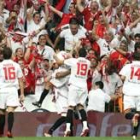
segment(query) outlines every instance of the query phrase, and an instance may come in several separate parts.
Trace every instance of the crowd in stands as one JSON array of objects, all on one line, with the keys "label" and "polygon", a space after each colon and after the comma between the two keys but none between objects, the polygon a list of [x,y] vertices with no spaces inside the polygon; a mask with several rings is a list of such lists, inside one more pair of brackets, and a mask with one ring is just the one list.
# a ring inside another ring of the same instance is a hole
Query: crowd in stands
[{"label": "crowd in stands", "polygon": [[[12,59],[21,66],[25,78],[23,78],[25,90],[24,92],[25,96],[39,94],[39,98],[35,102],[30,100],[32,104],[40,108],[44,99],[45,99],[48,94],[53,94],[53,87],[55,84],[59,86],[66,82],[62,77],[70,74],[67,72],[62,74],[63,68],[58,70],[59,66],[54,58],[54,54],[58,54],[59,58],[67,59],[71,55],[76,58],[79,48],[84,48],[86,51],[86,58],[90,61],[91,65],[88,75],[87,81],[89,94],[88,99],[86,103],[87,107],[87,111],[93,110],[103,112],[123,112],[123,96],[121,88],[123,84],[123,82],[120,77],[119,73],[123,66],[133,61],[133,52],[140,52],[140,0],[49,0],[0,0],[0,52],[6,45],[12,49],[13,53]],[[58,79],[61,78],[58,82],[52,79],[53,76]],[[98,83],[99,81],[103,81],[103,86]],[[0,61],[2,61],[2,52],[0,54]],[[55,94],[53,101],[57,100]],[[99,104],[104,104],[105,106],[100,107]],[[85,68],[84,66],[81,71],[84,72]],[[97,90],[97,84],[101,88]],[[137,74],[139,77],[139,72]],[[55,70],[55,77],[54,75]]]}]

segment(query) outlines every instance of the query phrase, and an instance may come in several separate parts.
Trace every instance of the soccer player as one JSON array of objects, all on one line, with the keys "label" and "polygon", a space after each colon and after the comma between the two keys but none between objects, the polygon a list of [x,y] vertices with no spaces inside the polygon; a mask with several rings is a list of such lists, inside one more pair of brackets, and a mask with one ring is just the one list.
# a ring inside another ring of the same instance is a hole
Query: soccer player
[{"label": "soccer player", "polygon": [[71,18],[69,22],[70,28],[68,29],[66,29],[60,32],[60,33],[57,37],[54,44],[55,48],[56,48],[56,47],[60,41],[61,38],[64,38],[65,40],[64,50],[67,52],[69,52],[73,50],[75,43],[78,43],[81,38],[86,38],[86,34],[85,31],[84,31],[81,29],[80,29],[79,25],[80,27],[78,19],[73,17],[74,18]]},{"label": "soccer player", "polygon": [[124,82],[122,90],[123,90],[124,96],[124,101],[123,99],[124,104],[125,118],[128,119],[132,120],[133,128],[133,134],[132,132],[133,139],[136,139],[139,126],[140,122],[139,124],[140,113],[139,115],[140,107],[140,53],[136,52],[134,52],[133,59],[134,57],[134,61],[130,64],[125,65],[120,72],[121,77]]},{"label": "soccer player", "polygon": [[[55,69],[51,77],[50,83],[51,82],[53,86],[54,99],[52,100],[55,101],[56,109],[57,107],[57,112],[61,117],[57,120],[56,121],[53,125],[48,131],[49,132],[44,133],[45,137],[49,137],[52,136],[54,131],[61,125],[66,122],[66,117],[68,106],[68,83],[70,71],[70,69],[64,65],[61,65],[59,68]],[[68,54],[64,51],[61,51],[57,53],[57,57],[62,60],[64,61],[64,60],[67,55]],[[72,131],[72,127],[71,125],[71,129]]]},{"label": "soccer player", "polygon": [[7,136],[11,138],[12,136],[12,129],[14,121],[14,111],[19,104],[18,92],[17,92],[19,87],[20,89],[20,102],[23,102],[24,98],[24,90],[23,83],[22,79],[23,75],[22,71],[19,65],[12,60],[11,61],[12,51],[10,48],[6,47],[3,50],[3,56],[4,60],[0,63],[0,136],[3,136],[4,132],[5,120],[5,114],[7,109],[8,115],[8,127]]},{"label": "soccer player", "polygon": [[88,93],[87,86],[87,78],[88,72],[90,68],[90,61],[85,58],[86,56],[86,52],[85,48],[80,48],[80,50],[78,52],[79,57],[77,58],[70,58],[60,62],[55,54],[54,57],[59,64],[64,64],[70,67],[71,68],[71,72],[69,82],[68,102],[68,108],[66,122],[66,130],[64,136],[64,137],[69,136],[71,132],[70,128],[72,124],[73,116],[73,111],[75,106],[77,106],[80,113],[83,124],[83,129],[81,135],[81,136],[85,136],[88,134],[89,130],[88,126],[87,125],[87,118],[86,113],[84,109],[84,105],[87,98]]},{"label": "soccer player", "polygon": [[[57,110],[57,112],[61,117],[57,120],[56,121],[53,125],[49,130],[48,132],[44,134],[46,138],[47,137],[48,137],[52,136],[54,131],[61,125],[66,122],[66,117],[68,106],[68,82],[70,71],[66,68],[59,67],[59,69],[56,69],[52,75],[52,79],[50,81],[53,85],[54,94],[54,98]],[[72,126],[71,129],[72,131]]]},{"label": "soccer player", "polygon": [[[50,81],[48,80],[46,81],[45,79],[45,87],[42,93],[41,94],[39,101],[31,103],[34,105],[40,108],[43,102],[43,101],[48,94],[50,90],[52,87],[52,85]],[[66,56],[67,54],[65,51],[61,51],[57,54],[60,60],[61,58],[63,61]],[[64,82],[62,79],[61,83],[58,79],[58,82],[56,79],[54,83],[53,84],[53,85],[59,87],[57,86],[64,83],[65,79]],[[53,73],[48,71],[51,71],[47,69],[45,70],[49,72],[47,73],[49,73],[47,77],[48,77],[50,78],[46,78],[49,79],[51,78],[51,73]],[[54,63],[53,68],[53,70],[58,69],[58,65]],[[59,70],[61,71],[60,68]],[[62,69],[64,69],[63,67]],[[58,85],[56,85],[57,83]],[[58,84],[59,83],[61,84]]]}]

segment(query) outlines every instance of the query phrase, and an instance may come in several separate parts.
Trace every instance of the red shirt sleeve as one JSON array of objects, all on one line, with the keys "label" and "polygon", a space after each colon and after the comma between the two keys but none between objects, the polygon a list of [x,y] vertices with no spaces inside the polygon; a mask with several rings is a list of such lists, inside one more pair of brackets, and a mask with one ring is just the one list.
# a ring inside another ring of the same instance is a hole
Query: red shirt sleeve
[{"label": "red shirt sleeve", "polygon": [[91,13],[90,9],[87,7],[86,7],[82,13],[84,17],[85,24],[85,28],[88,30],[92,30],[93,26],[93,21],[90,21]]},{"label": "red shirt sleeve", "polygon": [[103,38],[104,34],[105,34],[106,30],[105,26],[104,26],[100,24],[98,24],[95,31],[96,31],[96,34],[101,38]]},{"label": "red shirt sleeve", "polygon": [[101,11],[97,11],[94,15],[88,7],[86,7],[83,11],[82,13],[84,17],[85,24],[85,28],[88,30],[92,30],[93,26],[94,20],[98,20],[99,16],[102,14]]},{"label": "red shirt sleeve", "polygon": [[30,63],[33,59],[34,58],[33,54],[30,54],[30,56],[28,60],[23,63],[27,64],[31,64]]},{"label": "red shirt sleeve", "polygon": [[59,29],[64,25],[69,24],[70,19],[73,17],[74,17],[74,15],[69,13],[70,14],[63,13],[63,14],[60,24],[58,24],[57,29]]},{"label": "red shirt sleeve", "polygon": [[96,43],[98,42],[94,42],[92,46],[92,48],[97,54],[98,55],[100,56],[100,48],[98,44]]},{"label": "red shirt sleeve", "polygon": [[61,11],[64,6],[66,2],[66,0],[59,0],[56,6],[54,7],[58,10]]}]

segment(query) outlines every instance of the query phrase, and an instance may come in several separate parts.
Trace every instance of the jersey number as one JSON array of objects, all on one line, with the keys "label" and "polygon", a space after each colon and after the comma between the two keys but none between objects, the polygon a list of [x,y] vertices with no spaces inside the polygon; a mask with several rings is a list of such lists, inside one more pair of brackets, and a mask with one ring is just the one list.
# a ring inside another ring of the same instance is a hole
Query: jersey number
[{"label": "jersey number", "polygon": [[4,68],[5,79],[8,80],[14,80],[16,78],[15,69],[14,67],[4,67],[3,70]]},{"label": "jersey number", "polygon": [[87,72],[87,64],[85,64],[77,63],[77,69],[78,67],[77,71],[77,75],[85,76]]},{"label": "jersey number", "polygon": [[140,68],[137,69],[135,73],[134,68],[135,67],[131,67],[131,72],[130,79],[133,79],[133,76],[137,76],[137,80],[140,80]]}]

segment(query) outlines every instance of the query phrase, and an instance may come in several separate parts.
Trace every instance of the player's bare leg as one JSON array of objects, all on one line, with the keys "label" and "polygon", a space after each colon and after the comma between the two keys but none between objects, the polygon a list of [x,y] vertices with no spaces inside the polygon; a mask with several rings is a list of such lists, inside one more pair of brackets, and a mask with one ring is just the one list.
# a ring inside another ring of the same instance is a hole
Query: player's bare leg
[{"label": "player's bare leg", "polygon": [[62,116],[63,117],[59,118],[49,130],[46,134],[45,132],[44,135],[46,137],[51,137],[54,131],[61,125],[66,122],[66,117]]},{"label": "player's bare leg", "polygon": [[133,139],[136,139],[138,131],[139,125],[139,121],[140,115],[137,113],[133,116],[132,121],[133,127],[133,131],[132,135]]},{"label": "player's bare leg", "polygon": [[89,129],[87,123],[87,118],[86,111],[84,109],[83,105],[79,104],[77,105],[79,106],[77,106],[80,113],[83,125],[83,129],[81,134],[79,135],[83,137],[88,136],[89,132]]},{"label": "player's bare leg", "polygon": [[64,133],[64,137],[67,137],[71,135],[71,127],[73,123],[73,113],[74,107],[72,106],[70,106],[67,112],[66,121],[66,129]]},{"label": "player's bare leg", "polygon": [[0,110],[0,137],[2,137],[4,133],[5,119],[5,110],[1,109]]},{"label": "player's bare leg", "polygon": [[128,109],[126,110],[125,111],[125,118],[128,119],[132,120],[132,128],[133,126],[132,137],[134,139],[136,139],[138,131],[139,125],[139,120],[140,116],[139,113],[137,113],[135,109]]},{"label": "player's bare leg", "polygon": [[17,107],[12,107],[8,106],[7,108],[8,114],[8,126],[7,137],[12,138],[13,137],[12,132],[12,130],[14,122],[14,111],[16,108]]},{"label": "player's bare leg", "polygon": [[133,127],[137,127],[139,122],[139,118],[140,116],[137,112],[133,117],[132,119]]}]

